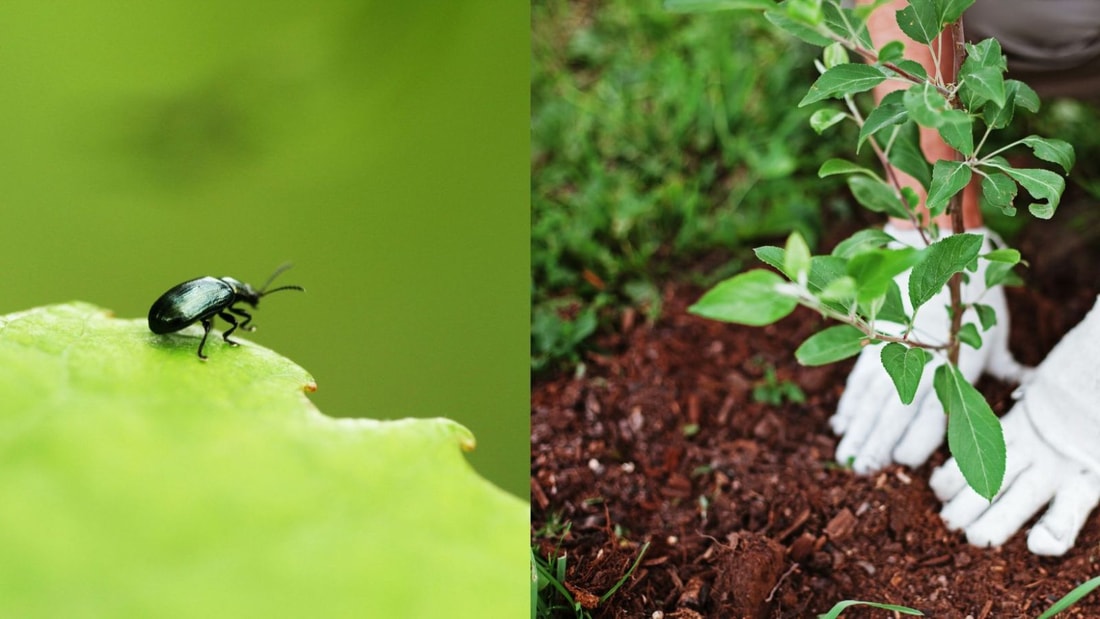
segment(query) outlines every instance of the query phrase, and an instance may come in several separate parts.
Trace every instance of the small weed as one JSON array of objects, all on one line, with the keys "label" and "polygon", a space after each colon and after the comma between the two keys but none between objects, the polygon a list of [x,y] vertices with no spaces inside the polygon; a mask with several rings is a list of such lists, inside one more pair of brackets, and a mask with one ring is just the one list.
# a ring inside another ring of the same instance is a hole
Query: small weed
[{"label": "small weed", "polygon": [[785,400],[792,403],[805,403],[805,394],[798,385],[788,380],[778,378],[775,368],[769,365],[765,367],[765,375],[753,386],[752,397],[754,401],[779,407]]},{"label": "small weed", "polygon": [[[577,600],[565,585],[567,566],[567,557],[557,546],[545,559],[532,547],[531,556],[532,571],[531,605],[532,619],[546,619],[565,616],[570,613],[578,619],[592,619],[588,609]],[[594,608],[604,603],[619,590],[622,586],[634,573],[648,549],[650,543],[643,544],[632,565],[612,587],[595,601],[588,604]]]}]

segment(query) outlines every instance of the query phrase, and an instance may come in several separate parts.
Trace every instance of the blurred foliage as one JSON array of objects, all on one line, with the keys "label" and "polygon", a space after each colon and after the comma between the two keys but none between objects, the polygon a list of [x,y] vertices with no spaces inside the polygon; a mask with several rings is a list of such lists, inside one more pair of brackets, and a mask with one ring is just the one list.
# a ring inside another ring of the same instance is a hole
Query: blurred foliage
[{"label": "blurred foliage", "polygon": [[[664,12],[658,0],[589,2],[539,0],[532,6],[532,368],[543,369],[558,360],[579,361],[578,345],[595,330],[600,309],[636,305],[651,319],[660,313],[660,294],[654,284],[673,267],[713,252],[732,260],[756,240],[799,230],[813,243],[819,231],[822,202],[837,194],[837,182],[815,176],[819,163],[835,153],[832,145],[852,143],[841,130],[824,142],[808,125],[809,111],[796,105],[815,76],[813,50],[777,32],[756,13],[731,12],[692,17]],[[840,201],[829,208],[848,208]]]}]

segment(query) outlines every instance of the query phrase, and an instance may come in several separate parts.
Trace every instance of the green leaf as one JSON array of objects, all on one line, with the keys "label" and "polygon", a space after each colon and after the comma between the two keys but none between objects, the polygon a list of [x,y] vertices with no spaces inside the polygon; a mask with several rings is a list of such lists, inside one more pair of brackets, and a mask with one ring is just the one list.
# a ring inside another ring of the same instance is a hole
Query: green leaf
[{"label": "green leaf", "polygon": [[955,366],[946,363],[936,369],[933,381],[934,389],[948,416],[948,442],[950,450],[969,486],[981,496],[991,501],[1000,489],[1005,473],[1006,449],[1001,424],[982,395],[966,380]]},{"label": "green leaf", "polygon": [[894,383],[902,403],[907,405],[912,403],[922,375],[924,367],[931,359],[931,355],[921,348],[909,347],[899,343],[891,342],[884,347],[881,353],[881,361],[888,374]]},{"label": "green leaf", "polygon": [[823,51],[823,62],[827,69],[843,64],[849,63],[850,59],[845,47],[838,42],[825,47]]},{"label": "green leaf", "polygon": [[771,0],[665,0],[664,5],[665,9],[672,12],[704,12],[728,10],[771,10],[776,8],[776,3]]},{"label": "green leaf", "polygon": [[902,60],[904,56],[904,43],[896,40],[887,43],[880,48],[878,52],[878,61],[881,63],[893,63]]},{"label": "green leaf", "polygon": [[849,325],[837,325],[827,328],[811,336],[801,344],[795,352],[795,356],[800,363],[807,366],[818,366],[841,360],[859,354],[868,338],[858,329]]},{"label": "green leaf", "polygon": [[857,144],[857,152],[867,139],[884,128],[905,122],[909,118],[903,101],[904,91],[893,91],[885,96],[876,107],[867,116],[860,132]]},{"label": "green leaf", "polygon": [[787,0],[782,5],[788,17],[797,22],[804,23],[811,26],[816,26],[821,24],[824,18],[822,10],[822,0]]},{"label": "green leaf", "polygon": [[938,0],[939,8],[939,22],[945,25],[952,23],[961,18],[966,9],[973,4],[974,0]]},{"label": "green leaf", "polygon": [[1017,191],[1017,184],[1008,176],[1000,172],[994,172],[983,177],[981,185],[982,191],[982,199],[987,206],[999,208],[1007,215],[1014,215],[1016,210],[1013,204]]},{"label": "green leaf", "polygon": [[786,244],[783,270],[792,280],[806,283],[811,263],[811,252],[802,235],[796,231],[790,234]]},{"label": "green leaf", "polygon": [[1001,248],[992,250],[981,256],[987,260],[998,262],[1003,262],[1011,264],[1018,264],[1021,260],[1021,255],[1018,250],[1010,248]]},{"label": "green leaf", "polygon": [[830,281],[825,288],[821,290],[820,294],[821,300],[845,303],[853,301],[856,297],[857,291],[857,285],[854,278],[847,276],[843,276]]},{"label": "green leaf", "polygon": [[979,255],[983,242],[983,237],[976,234],[956,234],[937,241],[924,250],[925,258],[913,268],[909,281],[910,299],[914,310],[933,298],[946,284],[953,274],[961,271]]},{"label": "green leaf", "polygon": [[1034,198],[1047,201],[1029,204],[1029,211],[1036,217],[1043,219],[1048,219],[1052,217],[1059,203],[1065,187],[1065,180],[1056,173],[1042,169],[1029,169],[1002,167],[1002,171],[1025,188]]},{"label": "green leaf", "polygon": [[908,214],[902,203],[892,188],[883,181],[863,176],[850,176],[847,180],[847,184],[856,200],[867,209],[876,212],[884,212],[892,216],[902,218],[908,218]]},{"label": "green leaf", "polygon": [[[827,287],[831,282],[845,275],[847,260],[832,256],[812,256],[808,280],[808,288],[815,293],[819,293]],[[784,273],[790,279],[795,279],[794,274],[785,271],[786,256],[785,249],[772,246],[765,246],[754,249],[755,253],[760,260]]]},{"label": "green leaf", "polygon": [[847,118],[847,115],[838,110],[828,109],[819,109],[812,114],[809,121],[812,129],[820,135],[826,130]]},{"label": "green leaf", "polygon": [[919,136],[916,124],[912,122],[907,122],[896,129],[893,146],[888,154],[888,159],[892,165],[916,179],[925,189],[929,188],[931,177],[931,167],[920,148],[919,143]]},{"label": "green leaf", "polygon": [[1039,616],[1037,619],[1050,619],[1056,615],[1068,609],[1094,590],[1100,585],[1100,576],[1097,576],[1077,586]]},{"label": "green leaf", "polygon": [[0,316],[0,434],[4,457],[0,499],[0,577],[5,617],[160,617],[483,616],[488,607],[502,616],[522,616],[528,605],[518,586],[524,567],[517,543],[529,528],[529,506],[476,476],[460,451],[473,447],[473,435],[457,423],[446,419],[334,419],[321,414],[302,392],[314,390],[312,376],[291,361],[246,340],[233,349],[212,333],[206,345],[207,363],[194,354],[203,331],[197,325],[164,337],[150,333],[145,319],[119,319],[92,305],[71,302]]},{"label": "green leaf", "polygon": [[1016,107],[1021,107],[1033,113],[1039,112],[1040,106],[1040,100],[1036,92],[1029,86],[1025,83],[1017,80],[1006,80],[1006,89],[1010,89],[1014,92],[1015,104]]},{"label": "green leaf", "polygon": [[1006,102],[1006,89],[1003,75],[1007,67],[1000,45],[994,38],[984,40],[977,44],[966,44],[967,57],[959,71],[959,78],[962,83],[960,94],[969,109],[977,109],[987,101],[992,101],[998,106],[1004,106]]},{"label": "green leaf", "polygon": [[825,161],[820,167],[818,171],[818,177],[823,178],[834,175],[845,174],[863,174],[875,179],[879,179],[879,176],[869,169],[847,160],[836,158],[832,158]]},{"label": "green leaf", "polygon": [[904,325],[911,323],[911,317],[906,314],[906,312],[900,289],[896,282],[892,281],[888,286],[885,301],[880,309],[878,313],[877,319]]},{"label": "green leaf", "polygon": [[870,608],[885,610],[912,616],[925,616],[921,611],[903,606],[881,603],[871,602],[856,600],[845,600],[835,604],[827,613],[819,614],[817,619],[839,619],[843,611],[853,606],[866,606]]},{"label": "green leaf", "polygon": [[1013,271],[1013,265],[1001,262],[991,262],[987,267],[985,271],[985,285],[988,288],[998,285],[1019,285],[1023,282]]},{"label": "green leaf", "polygon": [[974,156],[975,147],[973,135],[974,120],[970,115],[960,110],[951,109],[944,112],[940,117],[941,123],[938,127],[938,131],[946,143],[967,157]]},{"label": "green leaf", "polygon": [[914,85],[904,91],[903,102],[911,118],[921,126],[937,128],[943,124],[943,117],[950,107],[945,97],[930,83],[926,83]]},{"label": "green leaf", "polygon": [[979,318],[983,331],[988,331],[989,329],[997,324],[997,315],[995,309],[990,305],[974,303],[973,306]]},{"label": "green leaf", "polygon": [[780,292],[779,288],[783,281],[778,275],[773,272],[761,269],[754,269],[721,282],[705,293],[701,299],[688,308],[689,312],[706,318],[752,326],[761,326],[773,323],[791,313],[797,305],[797,300],[793,297]]},{"label": "green leaf", "polygon": [[841,8],[837,2],[831,0],[824,3],[822,7],[825,23],[829,30],[841,39],[857,42],[858,46],[867,49],[874,48],[866,24],[866,19],[858,11],[848,8]]},{"label": "green leaf", "polygon": [[933,168],[931,183],[926,203],[933,215],[938,215],[944,212],[952,196],[961,191],[970,181],[972,174],[971,168],[963,162],[946,160],[941,160],[936,162]]},{"label": "green leaf", "polygon": [[927,44],[932,42],[940,33],[943,28],[935,3],[930,0],[920,0],[911,2],[896,14],[897,23],[903,32],[910,38],[919,43]]},{"label": "green leaf", "polygon": [[843,258],[851,258],[857,254],[865,251],[884,247],[894,239],[881,229],[873,228],[866,228],[858,231],[836,245],[830,254]]},{"label": "green leaf", "polygon": [[1057,164],[1068,174],[1075,163],[1075,151],[1071,144],[1062,140],[1048,138],[1032,135],[1021,140],[1031,148],[1035,156],[1040,159]]},{"label": "green leaf", "polygon": [[832,39],[818,32],[813,28],[793,20],[786,15],[782,10],[769,10],[765,14],[765,18],[775,26],[797,38],[811,44],[823,47],[833,43]]},{"label": "green leaf", "polygon": [[915,77],[922,80],[927,80],[928,78],[927,72],[923,65],[916,61],[909,59],[903,59],[894,63],[898,69],[902,70]]},{"label": "green leaf", "polygon": [[965,323],[960,329],[958,335],[959,341],[975,349],[980,349],[982,345],[982,338],[975,324],[971,323]]},{"label": "green leaf", "polygon": [[876,67],[860,63],[846,63],[828,69],[816,80],[805,97],[799,102],[799,108],[827,98],[854,94],[869,90],[886,79],[882,71]]},{"label": "green leaf", "polygon": [[857,281],[858,289],[857,299],[862,303],[866,303],[875,298],[886,294],[888,285],[896,276],[912,267],[921,257],[921,252],[913,248],[906,247],[897,249],[879,249],[862,252],[851,258],[848,263],[847,274]]}]

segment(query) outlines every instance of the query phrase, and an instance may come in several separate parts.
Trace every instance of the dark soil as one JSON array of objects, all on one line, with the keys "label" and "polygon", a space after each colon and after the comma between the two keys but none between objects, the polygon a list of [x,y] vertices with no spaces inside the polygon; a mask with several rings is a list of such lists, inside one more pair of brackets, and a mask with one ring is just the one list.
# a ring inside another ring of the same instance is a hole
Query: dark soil
[{"label": "dark soil", "polygon": [[[1027,552],[1025,533],[1016,534],[1002,549],[980,549],[967,544],[962,534],[948,531],[938,517],[939,504],[926,484],[932,468],[947,459],[945,447],[919,470],[895,466],[864,478],[833,464],[836,439],[828,425],[852,362],[804,369],[794,361],[793,350],[824,323],[814,314],[801,310],[769,328],[748,328],[706,321],[685,312],[703,290],[673,283],[665,288],[663,317],[653,325],[623,315],[618,331],[602,336],[580,379],[570,374],[536,379],[532,387],[532,540],[546,555],[558,547],[568,554],[567,586],[590,605],[625,575],[645,542],[651,544],[638,568],[615,595],[590,611],[596,617],[811,617],[848,598],[907,605],[935,618],[1035,617],[1078,584],[1096,575],[1100,558],[1100,515],[1089,519],[1074,549],[1062,558],[1039,558]],[[1100,289],[1099,219],[1084,207],[1066,208],[1051,222],[1031,222],[1015,244],[1030,263],[1026,287],[1009,290],[1013,350],[1022,362],[1036,364],[1092,306]],[[806,403],[764,404],[753,398],[769,367],[805,392]],[[1012,386],[984,378],[978,385],[1000,415],[1010,407]],[[1092,594],[1062,616],[1100,617],[1100,594]],[[890,612],[852,609],[844,617],[895,616]],[[833,244],[851,231],[834,226]],[[558,523],[572,524],[563,538]]]}]

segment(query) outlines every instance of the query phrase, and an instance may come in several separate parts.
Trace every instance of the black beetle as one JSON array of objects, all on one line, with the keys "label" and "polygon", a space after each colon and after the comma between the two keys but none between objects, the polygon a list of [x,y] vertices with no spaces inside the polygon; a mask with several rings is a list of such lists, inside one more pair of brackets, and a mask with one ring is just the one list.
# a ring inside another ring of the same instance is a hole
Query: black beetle
[{"label": "black beetle", "polygon": [[[207,336],[213,325],[213,316],[218,315],[232,325],[223,335],[224,341],[233,346],[239,345],[229,339],[229,335],[239,327],[248,331],[255,331],[249,324],[253,317],[244,310],[233,306],[238,303],[247,303],[255,310],[261,297],[282,290],[294,290],[305,291],[302,287],[294,285],[268,290],[268,285],[282,272],[292,266],[288,264],[280,267],[275,271],[260,290],[254,290],[250,285],[230,277],[201,277],[178,284],[166,292],[151,306],[148,317],[149,328],[153,333],[164,334],[178,331],[196,322],[201,322],[205,331],[197,353],[200,359],[206,360],[203,350]],[[233,314],[246,319],[239,325]]]}]

